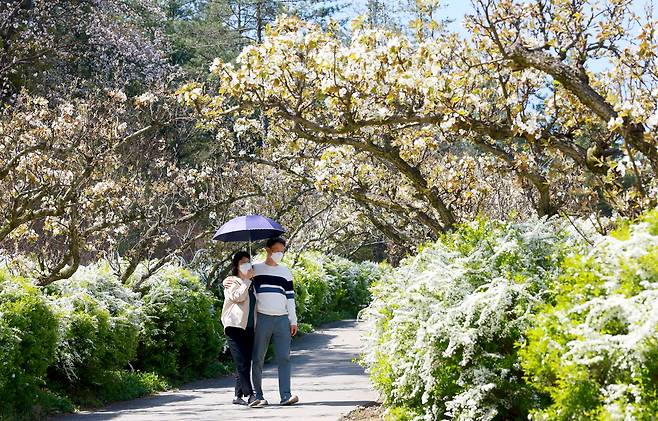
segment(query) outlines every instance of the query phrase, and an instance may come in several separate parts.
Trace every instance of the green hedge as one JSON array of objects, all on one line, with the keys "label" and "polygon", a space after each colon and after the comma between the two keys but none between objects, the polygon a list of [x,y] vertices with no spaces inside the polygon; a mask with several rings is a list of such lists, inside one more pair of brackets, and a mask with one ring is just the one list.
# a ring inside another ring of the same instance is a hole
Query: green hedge
[{"label": "green hedge", "polygon": [[7,273],[0,271],[0,418],[10,419],[25,413],[37,411],[36,415],[42,415],[38,408],[33,408],[35,400],[41,400],[45,397],[41,390],[47,369],[55,360],[57,337],[57,318],[48,302],[38,289],[20,278],[11,277]]},{"label": "green hedge", "polygon": [[70,388],[93,385],[96,379],[102,376],[103,372],[126,368],[135,357],[142,324],[139,297],[119,282],[107,263],[98,263],[81,269],[70,279],[56,283],[47,289],[48,296],[59,317],[60,333],[57,354],[57,361],[50,371],[51,378],[58,379]]},{"label": "green hedge", "polygon": [[225,346],[225,341],[220,321],[221,308],[215,298],[191,272],[182,268],[168,267],[149,280],[143,297],[144,335],[140,344],[137,365],[147,371],[153,371],[169,378],[183,380],[199,377],[210,377],[227,371],[226,365],[221,363],[218,358]]},{"label": "green hedge", "polygon": [[286,261],[292,268],[298,318],[300,322],[315,325],[346,318],[355,318],[361,310],[367,306],[371,298],[369,287],[386,272],[386,267],[370,262],[355,263],[343,258],[335,256],[329,256],[315,252],[304,252],[299,255],[296,262]]}]

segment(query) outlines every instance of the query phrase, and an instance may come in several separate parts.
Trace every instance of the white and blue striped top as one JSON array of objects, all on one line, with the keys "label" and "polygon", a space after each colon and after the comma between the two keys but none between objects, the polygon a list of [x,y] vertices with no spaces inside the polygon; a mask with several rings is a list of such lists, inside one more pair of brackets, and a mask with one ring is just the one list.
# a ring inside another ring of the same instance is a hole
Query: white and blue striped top
[{"label": "white and blue striped top", "polygon": [[253,281],[257,297],[257,312],[268,315],[287,315],[291,325],[296,325],[297,321],[292,274],[288,267],[280,264],[275,266],[270,266],[264,263],[258,263],[253,265],[255,275]]}]

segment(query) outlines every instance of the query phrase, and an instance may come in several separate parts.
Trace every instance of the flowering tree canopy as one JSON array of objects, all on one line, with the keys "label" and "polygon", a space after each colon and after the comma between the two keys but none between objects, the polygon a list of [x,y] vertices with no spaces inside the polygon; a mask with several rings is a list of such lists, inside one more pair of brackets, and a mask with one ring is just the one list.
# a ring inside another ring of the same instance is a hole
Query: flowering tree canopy
[{"label": "flowering tree canopy", "polygon": [[[211,245],[210,239],[219,225],[237,214],[262,212],[275,217],[291,228],[291,239],[305,246],[321,244],[327,248],[343,246],[345,251],[372,237],[356,235],[359,240],[343,243],[340,238],[362,233],[362,224],[346,223],[345,207],[336,206],[335,200],[322,198],[309,185],[268,166],[246,165],[235,151],[229,149],[182,152],[182,146],[204,135],[206,129],[197,126],[171,95],[164,92],[149,92],[130,98],[121,90],[100,91],[83,99],[65,98],[54,100],[23,94],[0,115],[0,189],[4,192],[0,199],[0,257],[12,259],[14,268],[37,277],[42,285],[72,276],[80,265],[99,257],[110,258],[120,279],[127,282],[141,262],[146,266],[135,288],[173,258],[183,255],[201,266],[210,265],[210,274],[215,274],[226,262],[221,258],[234,246]],[[180,154],[194,156],[189,163]]]},{"label": "flowering tree canopy", "polygon": [[[145,0],[88,0],[76,3],[58,0],[8,0],[0,8],[0,190],[0,260],[9,260],[13,269],[47,284],[73,275],[79,267],[99,258],[108,258],[121,281],[129,282],[139,270],[135,288],[173,258],[182,257],[196,266],[208,267],[209,283],[226,267],[226,256],[235,245],[213,244],[210,240],[218,226],[235,215],[261,212],[275,217],[291,229],[292,244],[320,246],[349,254],[373,239],[370,235],[353,235],[367,232],[366,223],[347,224],[349,207],[338,206],[334,197],[321,197],[308,182],[261,163],[249,163],[236,149],[214,144],[212,132],[203,125],[198,125],[170,93],[177,78],[194,76],[179,60],[192,47],[179,41],[189,34],[169,21],[177,19],[175,10],[200,8],[184,19],[190,25],[199,24],[199,18],[208,19],[208,28],[223,27],[231,19],[227,2],[198,2],[166,5]],[[242,26],[211,50],[232,57],[235,45],[243,46],[247,41]],[[222,22],[211,25],[212,15],[223,11],[229,13]],[[274,1],[257,23],[262,26],[272,16]],[[196,34],[195,43],[210,36],[205,32]],[[250,11],[262,6],[250,3]]]},{"label": "flowering tree canopy", "polygon": [[[150,21],[158,22],[163,17],[153,2],[116,0],[86,0],[79,2],[63,0],[5,0],[0,8],[0,100],[11,101],[25,88],[34,93],[51,97],[68,93],[72,80],[80,83],[79,90],[92,86],[118,88],[129,87],[133,90],[141,90],[170,76],[173,69],[167,62],[167,47],[162,33]],[[147,32],[143,29],[151,26]]]},{"label": "flowering tree canopy", "polygon": [[291,16],[278,19],[263,43],[245,48],[235,65],[216,60],[211,68],[219,83],[206,89],[193,84],[181,89],[181,97],[212,121],[225,121],[225,117],[239,115],[264,137],[266,146],[313,155],[312,176],[319,188],[339,191],[400,215],[412,214],[433,234],[449,229],[467,216],[495,207],[497,190],[513,182],[523,187],[509,210],[525,208],[528,202],[540,216],[563,211],[585,213],[602,209],[631,214],[655,201],[658,164],[655,135],[658,116],[655,100],[657,83],[655,20],[635,14],[629,1],[527,2],[474,0],[475,14],[466,19],[469,37],[446,31],[434,20],[435,4],[424,4],[425,15],[412,23],[413,36],[365,26],[363,18],[354,20],[351,40],[345,42],[332,26],[325,30]]},{"label": "flowering tree canopy", "polygon": [[188,246],[201,236],[210,236],[209,227],[195,228],[186,222],[203,223],[212,211],[222,210],[240,195],[249,196],[250,192],[237,192],[230,171],[209,161],[202,165],[190,166],[177,163],[168,144],[168,135],[186,136],[186,126],[175,122],[182,118],[176,102],[149,92],[130,101],[122,91],[110,91],[95,97],[51,103],[44,98],[24,96],[14,108],[7,109],[0,120],[0,187],[4,193],[0,201],[0,240],[5,251],[28,252],[40,263],[41,282],[45,284],[72,275],[84,257],[119,251],[129,261],[121,277],[129,276],[139,260],[150,257],[155,249],[165,256],[167,248]]}]

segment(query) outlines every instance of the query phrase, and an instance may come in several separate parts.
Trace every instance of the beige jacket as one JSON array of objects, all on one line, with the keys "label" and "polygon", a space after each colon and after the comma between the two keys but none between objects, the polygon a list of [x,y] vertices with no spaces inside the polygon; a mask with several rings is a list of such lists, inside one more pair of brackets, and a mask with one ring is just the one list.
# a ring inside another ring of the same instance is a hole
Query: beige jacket
[{"label": "beige jacket", "polygon": [[[224,327],[236,327],[246,329],[248,320],[250,303],[249,288],[252,282],[251,280],[243,280],[236,276],[230,276],[225,280],[231,280],[233,284],[229,287],[224,289],[224,296],[225,298],[221,317],[221,321]],[[254,311],[254,325],[256,322],[256,311]]]}]

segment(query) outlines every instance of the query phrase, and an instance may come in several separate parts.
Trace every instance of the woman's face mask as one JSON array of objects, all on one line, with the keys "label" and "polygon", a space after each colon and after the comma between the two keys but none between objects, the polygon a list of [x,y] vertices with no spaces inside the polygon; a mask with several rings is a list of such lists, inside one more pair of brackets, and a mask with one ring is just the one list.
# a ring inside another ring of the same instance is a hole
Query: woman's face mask
[{"label": "woman's face mask", "polygon": [[278,264],[279,263],[282,261],[284,254],[283,252],[274,252],[276,253],[272,253],[271,257],[274,262]]},{"label": "woman's face mask", "polygon": [[251,262],[247,262],[240,264],[239,267],[240,272],[244,273],[245,275],[251,268],[252,270],[252,266]]}]

